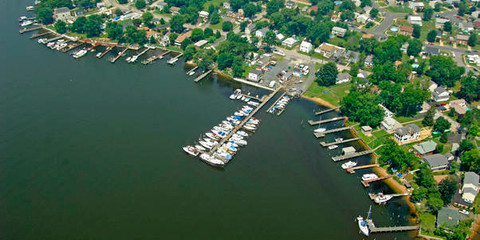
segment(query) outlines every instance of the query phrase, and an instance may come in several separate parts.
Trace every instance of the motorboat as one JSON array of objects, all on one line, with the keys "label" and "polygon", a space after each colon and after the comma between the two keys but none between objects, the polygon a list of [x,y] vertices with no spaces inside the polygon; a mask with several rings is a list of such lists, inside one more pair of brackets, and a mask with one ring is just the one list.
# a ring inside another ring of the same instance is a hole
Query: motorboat
[{"label": "motorboat", "polygon": [[28,11],[33,11],[34,10],[34,6],[27,6],[26,9]]},{"label": "motorboat", "polygon": [[332,145],[327,148],[330,150],[332,150],[338,148],[338,145]]},{"label": "motorboat", "polygon": [[168,60],[167,63],[172,65],[178,61],[178,58],[172,58]]},{"label": "motorboat", "polygon": [[368,225],[366,220],[364,220],[362,216],[358,216],[357,219],[358,225],[361,232],[362,233],[366,236],[369,236],[369,230]]},{"label": "motorboat", "polygon": [[337,138],[336,137],[335,142],[339,142],[343,141],[343,138],[339,137],[341,138]]},{"label": "motorboat", "polygon": [[129,58],[129,61],[127,57],[127,61],[128,63],[132,63],[136,62],[137,58],[138,60],[138,55],[133,55],[135,56],[131,56],[130,60]]},{"label": "motorboat", "polygon": [[199,141],[199,144],[206,148],[206,149],[210,149],[214,146],[209,143],[205,141]]},{"label": "motorboat", "polygon": [[320,127],[316,129],[313,131],[316,133],[321,133],[326,131],[326,128],[320,128]]},{"label": "motorboat", "polygon": [[250,131],[254,131],[257,129],[254,127],[248,126],[244,126],[243,128]]},{"label": "motorboat", "polygon": [[202,147],[204,146],[199,145],[195,145],[195,148],[199,150],[200,151],[206,151],[206,148]]},{"label": "motorboat", "polygon": [[20,26],[24,27],[29,26],[33,24],[33,21],[27,20],[22,22],[21,21]]},{"label": "motorboat", "polygon": [[18,21],[21,22],[25,21],[26,19],[27,21],[27,17],[26,16],[22,16],[20,17],[19,17]]},{"label": "motorboat", "polygon": [[203,152],[200,156],[201,159],[208,164],[212,166],[219,167],[224,167],[224,162],[208,154],[204,153]]},{"label": "motorboat", "polygon": [[38,41],[38,43],[43,44],[45,44],[46,43],[48,39],[46,38],[40,38]]},{"label": "motorboat", "polygon": [[237,98],[237,95],[238,97],[241,93],[241,89],[235,89],[233,93],[231,94],[229,98],[233,100]]},{"label": "motorboat", "polygon": [[371,193],[369,195],[371,199],[373,199],[375,203],[380,204],[386,204],[389,200],[393,198],[393,196],[391,195],[385,195],[382,193],[375,194]]},{"label": "motorboat", "polygon": [[49,48],[53,49],[53,48],[55,44],[55,42],[48,42],[46,46]]},{"label": "motorboat", "polygon": [[344,169],[346,169],[351,168],[356,166],[357,164],[357,162],[349,161],[345,163],[340,166]]},{"label": "motorboat", "polygon": [[193,156],[197,156],[199,154],[198,150],[194,147],[190,146],[187,146],[183,147],[183,150],[187,153]]},{"label": "motorboat", "polygon": [[254,106],[255,106],[255,107],[259,105],[260,103],[254,101],[250,101],[246,103],[249,105]]},{"label": "motorboat", "polygon": [[236,133],[241,136],[246,137],[248,137],[248,133],[245,132],[240,130],[241,131],[237,131]]},{"label": "motorboat", "polygon": [[376,174],[372,173],[368,174],[364,174],[362,177],[362,180],[365,181],[372,180],[378,178],[378,176]]},{"label": "motorboat", "polygon": [[86,49],[82,49],[80,50],[73,55],[74,58],[77,59],[81,57],[82,57],[87,54],[87,50]]},{"label": "motorboat", "polygon": [[195,74],[195,73],[196,72],[192,71],[187,74],[190,76],[191,76]]}]

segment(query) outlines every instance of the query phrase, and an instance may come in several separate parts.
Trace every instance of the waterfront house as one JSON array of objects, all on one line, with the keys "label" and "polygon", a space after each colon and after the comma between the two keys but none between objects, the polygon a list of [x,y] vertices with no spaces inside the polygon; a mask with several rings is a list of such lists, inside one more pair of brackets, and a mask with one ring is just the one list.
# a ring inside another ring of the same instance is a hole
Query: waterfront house
[{"label": "waterfront house", "polygon": [[190,31],[187,32],[179,35],[178,36],[175,40],[175,45],[177,46],[181,46],[182,42],[187,38],[191,37],[192,33],[191,29]]},{"label": "waterfront house", "polygon": [[456,36],[456,43],[458,44],[467,45],[467,44],[469,37],[468,35],[458,34]]},{"label": "waterfront house", "polygon": [[364,62],[364,66],[367,67],[373,68],[373,55],[369,55],[365,58]]},{"label": "waterfront house", "polygon": [[450,93],[443,87],[441,86],[439,87],[438,87],[432,92],[432,96],[435,101],[437,102],[448,101],[450,96],[449,97]]},{"label": "waterfront house", "polygon": [[261,39],[263,39],[264,38],[266,34],[269,30],[268,28],[263,28],[255,31],[255,36]]},{"label": "waterfront house", "polygon": [[421,157],[424,156],[431,154],[434,152],[437,146],[437,143],[433,141],[429,140],[431,141],[428,141],[413,145],[412,147],[416,153],[416,155]]},{"label": "waterfront house", "polygon": [[462,30],[464,32],[472,32],[474,30],[474,26],[472,22],[460,22],[458,26],[459,26],[460,30]]},{"label": "waterfront house", "polygon": [[352,78],[350,74],[348,73],[339,73],[337,76],[336,80],[336,84],[340,84],[348,82],[350,82]]},{"label": "waterfront house", "polygon": [[291,48],[297,44],[298,42],[298,41],[291,37],[288,38],[283,41],[282,40],[282,45],[287,47]]},{"label": "waterfront house", "polygon": [[74,17],[72,16],[71,11],[69,8],[65,7],[60,7],[62,8],[58,8],[54,9],[54,17],[57,21],[62,20],[60,21],[67,22],[74,21]]},{"label": "waterfront house", "polygon": [[443,30],[444,25],[446,22],[450,22],[450,20],[446,18],[445,18],[437,17],[439,18],[435,18],[435,26],[437,29],[441,29]]},{"label": "waterfront house", "polygon": [[336,26],[332,28],[332,34],[339,37],[344,37],[347,31],[347,29],[339,27],[336,27]]},{"label": "waterfront house", "polygon": [[447,158],[444,155],[440,154],[434,154],[432,155],[425,156],[422,158],[422,162],[427,164],[430,169],[434,171],[446,170],[448,168],[449,162]]},{"label": "waterfront house", "polygon": [[410,124],[406,126],[401,128],[398,128],[395,132],[394,136],[397,141],[401,144],[405,144],[404,143],[416,140],[419,138],[421,129],[418,126],[414,124]]},{"label": "waterfront house", "polygon": [[413,27],[409,26],[400,26],[399,31],[400,34],[408,36],[412,36],[413,32]]},{"label": "waterfront house", "polygon": [[447,207],[443,207],[443,208],[439,210],[437,214],[436,223],[437,227],[444,227],[455,228],[458,224],[461,218],[461,216],[457,209]]},{"label": "waterfront house", "polygon": [[465,202],[469,203],[473,203],[475,199],[479,189],[478,190],[479,179],[479,175],[473,172],[466,172],[465,175],[462,188],[462,198]]},{"label": "waterfront house", "polygon": [[301,42],[300,47],[300,51],[306,53],[308,53],[312,51],[312,47],[313,47],[311,43],[304,40],[304,41]]},{"label": "waterfront house", "polygon": [[410,25],[415,25],[422,26],[422,18],[421,16],[409,15],[408,18],[408,23],[412,24]]},{"label": "waterfront house", "polygon": [[345,48],[339,47],[335,45],[327,43],[323,43],[313,51],[320,54],[327,58],[329,58],[335,54],[339,52],[343,53],[345,50]]},{"label": "waterfront house", "polygon": [[247,79],[251,81],[258,82],[259,82],[261,77],[262,71],[257,69],[253,69],[249,71],[248,77]]}]

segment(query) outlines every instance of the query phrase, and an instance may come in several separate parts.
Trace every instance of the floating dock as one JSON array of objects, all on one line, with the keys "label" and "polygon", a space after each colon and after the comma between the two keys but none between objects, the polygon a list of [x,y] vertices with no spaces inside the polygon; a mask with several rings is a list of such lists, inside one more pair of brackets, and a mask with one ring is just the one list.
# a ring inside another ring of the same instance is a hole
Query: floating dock
[{"label": "floating dock", "polygon": [[314,135],[318,138],[323,137],[327,134],[338,132],[346,130],[352,129],[355,127],[351,126],[345,126],[347,127],[342,127],[321,132],[320,133],[314,132]]},{"label": "floating dock", "polygon": [[122,56],[124,55],[129,48],[128,47],[126,48],[121,52],[114,58],[113,58],[111,62],[114,63]]},{"label": "floating dock", "polygon": [[200,81],[213,71],[214,70],[210,70],[202,74],[196,78],[195,79],[195,80],[193,81],[198,82]]},{"label": "floating dock", "polygon": [[366,165],[363,165],[350,168],[347,169],[347,172],[352,174],[355,173],[355,170],[362,169],[377,167],[379,167],[379,164],[370,164]]},{"label": "floating dock", "polygon": [[418,230],[419,228],[419,226],[404,226],[386,227],[376,227],[371,219],[368,219],[367,222],[368,227],[371,233],[377,233],[392,232],[407,231],[411,231]]},{"label": "floating dock", "polygon": [[32,31],[38,30],[44,28],[41,26],[37,27],[29,28],[24,28],[20,30],[19,31],[20,35],[21,34]]},{"label": "floating dock", "polygon": [[350,138],[352,139],[347,139],[345,140],[332,142],[328,143],[324,142],[320,142],[320,144],[324,147],[332,146],[333,145],[346,143],[354,141],[359,140],[359,138]]},{"label": "floating dock", "polygon": [[97,57],[100,59],[104,57],[102,56],[104,56],[109,52],[116,46],[114,45],[109,46],[100,56]]},{"label": "floating dock", "polygon": [[339,109],[341,107],[337,107],[335,108],[327,109],[322,111],[316,112],[315,111],[315,115],[319,115],[329,112]]},{"label": "floating dock", "polygon": [[30,39],[32,39],[37,38],[48,34],[51,32],[43,32],[45,33],[36,34],[31,36]]},{"label": "floating dock", "polygon": [[342,120],[347,119],[347,117],[334,117],[334,118],[322,120],[317,121],[309,120],[308,123],[313,126],[314,125],[316,125],[330,122]]},{"label": "floating dock", "polygon": [[369,184],[373,182],[380,181],[393,177],[393,175],[388,175],[386,176],[377,178],[369,180],[364,181],[366,180],[361,181],[364,187],[368,187],[370,186]]},{"label": "floating dock", "polygon": [[60,35],[61,36],[59,36],[46,40],[46,43],[58,40],[64,37]]},{"label": "floating dock", "polygon": [[333,157],[332,156],[333,161],[338,162],[336,161],[341,161],[353,158],[359,157],[365,155],[370,154],[374,152],[374,150],[367,150],[360,152],[356,152],[352,154],[344,155]]},{"label": "floating dock", "polygon": [[81,42],[74,44],[69,47],[66,48],[61,51],[63,52],[68,52],[86,43],[84,42]]},{"label": "floating dock", "polygon": [[188,75],[189,75],[193,72],[198,69],[198,66],[196,66],[194,67],[185,73]]}]

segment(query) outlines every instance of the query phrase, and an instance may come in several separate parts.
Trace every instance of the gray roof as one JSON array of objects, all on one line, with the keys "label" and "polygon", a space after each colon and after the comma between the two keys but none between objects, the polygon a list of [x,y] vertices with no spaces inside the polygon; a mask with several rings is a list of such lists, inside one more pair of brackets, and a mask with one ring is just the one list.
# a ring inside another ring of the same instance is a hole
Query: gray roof
[{"label": "gray roof", "polygon": [[339,73],[337,76],[337,80],[348,79],[352,78],[350,77],[352,76],[348,73]]},{"label": "gray roof", "polygon": [[426,46],[424,52],[430,55],[437,55],[439,54],[439,50],[438,48],[434,48],[429,46]]},{"label": "gray roof", "polygon": [[434,154],[432,155],[426,156],[422,158],[423,161],[428,164],[431,169],[441,168],[444,166],[448,165],[448,161],[446,157],[444,155],[440,154]]},{"label": "gray roof", "polygon": [[342,33],[346,33],[347,29],[339,27],[336,27],[336,26],[332,28],[332,31],[341,32]]},{"label": "gray roof", "polygon": [[418,153],[422,155],[425,154],[432,152],[436,149],[437,143],[434,143],[436,142],[430,140],[430,141],[420,143],[420,144],[413,145],[414,150],[418,152]]},{"label": "gray roof", "polygon": [[270,30],[267,28],[263,28],[258,30],[256,30],[262,33],[262,35],[264,35]]},{"label": "gray roof", "polygon": [[445,87],[440,86],[438,87],[435,89],[434,88],[434,93],[440,94],[448,91],[444,88]]},{"label": "gray roof", "polygon": [[[479,175],[473,172],[466,172],[465,175],[464,181],[464,185],[467,184],[471,184],[477,186],[479,182]],[[475,195],[477,194],[475,193],[474,193]]]},{"label": "gray roof", "polygon": [[396,131],[396,135],[397,134],[401,136],[418,132],[422,131],[421,130],[417,125],[414,124],[410,124],[404,127],[400,128],[399,127]]},{"label": "gray roof", "polygon": [[62,7],[60,8],[56,8],[55,10],[55,14],[65,13],[70,12],[70,9],[66,7]]},{"label": "gray roof", "polygon": [[262,71],[257,69],[253,69],[248,73],[253,73],[254,74],[259,75],[263,72]]},{"label": "gray roof", "polygon": [[373,63],[373,55],[369,55],[365,58],[365,62],[368,63]]},{"label": "gray roof", "polygon": [[355,63],[358,62],[360,55],[360,53],[355,51],[352,51],[348,50],[347,52],[346,50],[345,56],[351,61]]},{"label": "gray roof", "polygon": [[444,207],[438,211],[437,218],[437,226],[448,225],[452,227],[456,227],[461,217],[458,211],[455,209]]}]

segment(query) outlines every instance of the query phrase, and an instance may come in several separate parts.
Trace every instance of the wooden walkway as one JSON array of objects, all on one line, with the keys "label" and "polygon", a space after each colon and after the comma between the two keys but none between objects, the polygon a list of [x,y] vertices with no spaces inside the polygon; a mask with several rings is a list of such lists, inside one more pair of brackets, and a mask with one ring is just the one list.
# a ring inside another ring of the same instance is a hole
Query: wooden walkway
[{"label": "wooden walkway", "polygon": [[128,47],[126,48],[121,52],[114,58],[110,61],[113,63],[115,63],[120,57],[124,55],[129,48]]},{"label": "wooden walkway", "polygon": [[327,134],[338,132],[346,130],[352,129],[355,127],[351,126],[348,126],[344,127],[333,129],[318,133],[314,132],[314,135],[318,138],[323,137]]},{"label": "wooden walkway", "polygon": [[346,143],[354,141],[359,140],[359,138],[350,138],[352,139],[348,139],[340,141],[336,141],[328,143],[322,141],[322,142],[319,143],[324,147],[332,146],[333,145]]},{"label": "wooden walkway", "polygon": [[20,35],[21,34],[32,31],[38,30],[44,28],[41,26],[37,27],[29,28],[24,28],[20,30],[19,31]]},{"label": "wooden walkway", "polygon": [[374,152],[374,150],[367,150],[360,152],[356,152],[352,154],[338,156],[332,157],[333,161],[338,162],[336,161],[341,161],[353,158],[359,157],[365,155],[370,154]]},{"label": "wooden walkway", "polygon": [[418,230],[419,228],[419,226],[403,226],[385,227],[376,227],[373,222],[372,220],[367,220],[367,224],[369,229],[371,233],[377,233],[392,232],[407,231],[411,231]]},{"label": "wooden walkway", "polygon": [[271,91],[275,91],[275,89],[265,86],[261,85],[262,84],[251,82],[253,81],[248,81],[244,79],[238,78],[233,78],[233,80],[238,82],[242,83],[256,87],[264,89]]},{"label": "wooden walkway", "polygon": [[69,47],[62,50],[62,52],[68,52],[84,44],[84,42],[81,42],[74,44]]},{"label": "wooden walkway", "polygon": [[322,120],[316,121],[310,120],[307,122],[311,125],[315,125],[331,122],[341,120],[347,119],[347,117],[334,117],[334,118]]},{"label": "wooden walkway", "polygon": [[286,92],[285,92],[270,106],[266,111],[267,113],[271,113],[269,111],[271,108],[275,108],[276,110],[275,106],[283,97],[284,95],[285,97]]},{"label": "wooden walkway", "polygon": [[213,71],[214,70],[210,70],[202,74],[196,78],[195,79],[195,80],[193,81],[198,82],[200,81]]},{"label": "wooden walkway", "polygon": [[97,57],[100,59],[104,57],[102,56],[104,56],[109,52],[116,46],[114,45],[109,46],[103,53],[100,53],[102,54]]},{"label": "wooden walkway", "polygon": [[377,178],[365,181],[362,181],[362,183],[364,187],[368,187],[370,186],[369,184],[373,182],[380,181],[393,177],[393,175],[388,175],[386,176]]},{"label": "wooden walkway", "polygon": [[30,39],[32,39],[37,38],[48,34],[51,32],[43,32],[45,33],[36,34],[31,36]]},{"label": "wooden walkway", "polygon": [[347,172],[352,174],[355,173],[355,170],[362,169],[377,167],[379,167],[379,164],[369,164],[367,165],[363,165],[355,167],[349,168],[348,167]]},{"label": "wooden walkway", "polygon": [[337,107],[335,108],[327,109],[322,111],[316,112],[315,111],[315,115],[319,115],[329,112],[339,109],[341,107]]},{"label": "wooden walkway", "polygon": [[193,72],[198,69],[198,66],[196,66],[194,67],[185,73],[188,75],[189,75]]},{"label": "wooden walkway", "polygon": [[46,43],[58,40],[64,37],[60,35],[61,36],[59,36],[46,40]]}]

